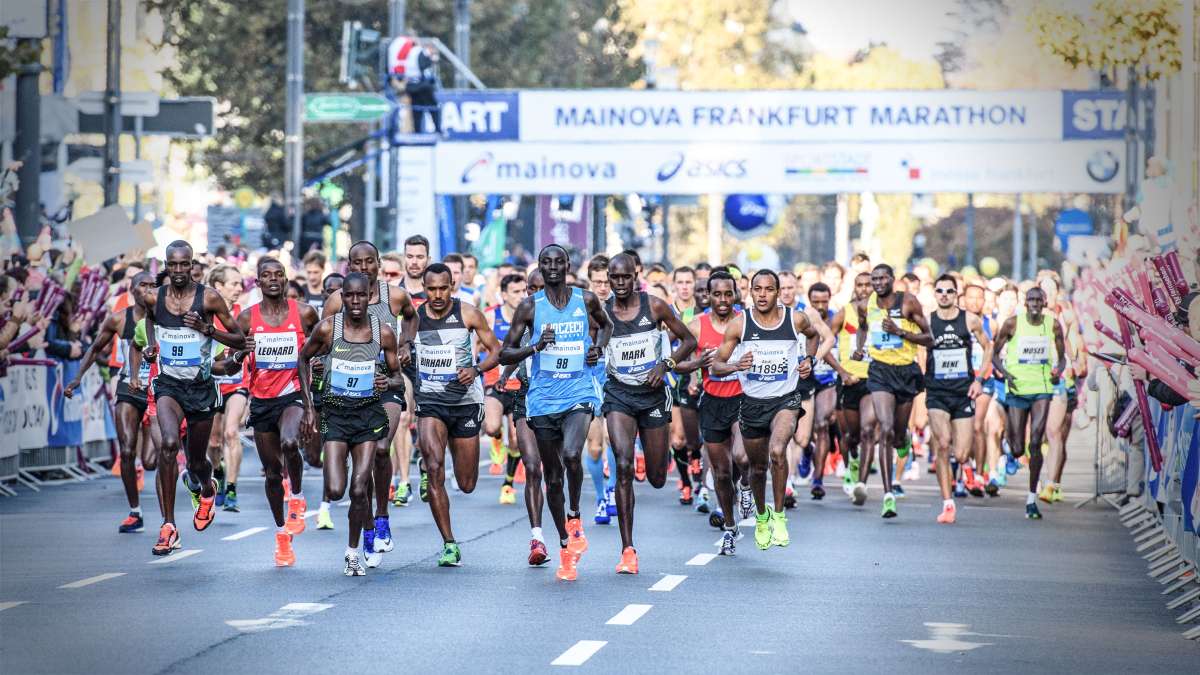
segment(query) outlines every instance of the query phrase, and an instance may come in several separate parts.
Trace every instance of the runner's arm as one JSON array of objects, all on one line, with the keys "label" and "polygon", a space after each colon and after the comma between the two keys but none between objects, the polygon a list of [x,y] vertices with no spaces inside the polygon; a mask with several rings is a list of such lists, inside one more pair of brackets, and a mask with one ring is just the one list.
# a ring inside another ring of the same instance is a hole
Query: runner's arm
[{"label": "runner's arm", "polygon": [[476,366],[477,374],[490,370],[499,365],[501,346],[484,314],[470,304],[464,306],[464,321],[474,332],[479,342],[487,352],[487,356]]},{"label": "runner's arm", "polygon": [[1060,379],[1063,375],[1065,371],[1067,359],[1065,348],[1065,343],[1062,326],[1059,321],[1053,321],[1052,326],[1057,357],[1057,361],[1052,371],[1052,375],[1055,380]]},{"label": "runner's arm", "polygon": [[157,339],[155,325],[154,303],[147,303],[144,297],[135,300],[142,305],[144,312],[144,325],[145,329],[146,345],[143,349],[145,358],[151,361],[156,359],[158,351]]},{"label": "runner's arm", "polygon": [[858,317],[857,328],[855,335],[855,350],[852,356],[855,360],[862,360],[862,356],[865,352],[869,327],[865,304],[854,303],[853,308]]},{"label": "runner's arm", "polygon": [[1003,324],[997,334],[995,342],[993,343],[992,362],[994,374],[1007,381],[1008,375],[1003,360],[1004,349],[1007,343],[1011,338],[1015,330],[1016,318],[1011,316]]},{"label": "runner's arm", "polygon": [[330,317],[341,311],[343,306],[341,289],[335,291],[328,297],[323,305],[321,317],[322,319]]},{"label": "runner's arm", "polygon": [[721,345],[713,361],[710,371],[711,375],[719,377],[726,376],[750,367],[744,364],[748,356],[752,364],[752,355],[748,351],[736,364],[727,362],[740,342],[745,314],[740,314],[728,323]]},{"label": "runner's arm", "polygon": [[[593,340],[593,349],[597,358],[604,352],[611,336],[613,327],[607,313],[596,295],[588,291],[584,291],[584,302],[590,317],[597,330],[596,336]],[[595,360],[590,362],[594,364]]]},{"label": "runner's arm", "polygon": [[[967,313],[967,323],[969,331],[974,335],[983,352],[982,364],[989,364],[992,360],[992,341],[987,337],[986,333],[983,329],[982,321],[978,315]],[[981,373],[976,373],[976,381],[982,382],[983,378]]]},{"label": "runner's arm", "polygon": [[[698,346],[692,353],[692,358],[677,363],[676,372],[682,374],[686,374],[691,373],[703,367],[705,352],[701,351]],[[688,325],[689,330],[697,341],[697,346],[700,334],[700,319],[695,317]],[[708,350],[709,353],[715,350]]]},{"label": "runner's arm", "polygon": [[927,347],[932,347],[933,342],[929,327],[929,323],[919,302],[915,296],[905,293],[904,298],[904,305],[901,311],[908,319],[918,326],[920,333],[901,331],[902,337],[920,346]]},{"label": "runner's arm", "polygon": [[209,315],[210,319],[217,319],[227,330],[217,330],[214,324],[208,324],[211,330],[210,337],[215,340],[233,349],[240,349],[244,347],[245,335],[238,323],[234,320],[226,303],[215,290],[205,288],[203,301],[205,313]]},{"label": "runner's arm", "polygon": [[301,384],[300,389],[306,410],[311,410],[313,406],[311,391],[312,376],[311,367],[311,359],[329,352],[332,333],[332,320],[326,319],[318,323],[302,347],[298,359],[298,372]]},{"label": "runner's arm", "polygon": [[519,364],[523,360],[536,352],[535,344],[520,346],[520,340],[526,331],[532,331],[532,323],[534,300],[530,297],[521,301],[514,313],[513,319],[498,356],[500,363],[507,366]]},{"label": "runner's arm", "polygon": [[388,376],[388,387],[398,387],[402,379],[398,355],[398,342],[394,330],[389,325],[380,325],[380,332],[381,345],[384,355],[384,362]]},{"label": "runner's arm", "polygon": [[75,389],[79,387],[82,378],[89,368],[93,365],[100,350],[105,349],[111,344],[118,330],[117,325],[119,317],[122,323],[124,310],[119,315],[115,313],[109,315],[102,324],[99,333],[83,356],[79,369],[75,377],[64,388],[64,397],[72,398]]},{"label": "runner's arm", "polygon": [[697,344],[696,338],[671,309],[667,303],[655,297],[650,297],[652,318],[665,324],[668,329],[680,343],[678,348],[672,353],[671,360],[677,363],[696,351]]}]

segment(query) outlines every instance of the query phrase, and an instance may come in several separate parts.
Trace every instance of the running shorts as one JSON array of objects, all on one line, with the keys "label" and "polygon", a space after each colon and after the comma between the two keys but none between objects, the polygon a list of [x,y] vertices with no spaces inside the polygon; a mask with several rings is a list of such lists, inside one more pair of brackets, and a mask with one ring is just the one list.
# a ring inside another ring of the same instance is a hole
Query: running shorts
[{"label": "running shorts", "polygon": [[635,418],[639,429],[657,428],[669,424],[671,417],[671,399],[667,394],[667,387],[650,390],[642,390],[622,385],[613,379],[605,383],[601,414],[606,415],[612,412],[621,413]]},{"label": "running shorts", "polygon": [[217,412],[221,399],[216,382],[212,379],[189,382],[180,380],[160,373],[154,380],[155,396],[160,404],[162,398],[169,398],[175,401],[183,413],[185,421],[192,423],[210,420]]},{"label": "running shorts", "polygon": [[869,392],[866,381],[861,380],[855,384],[850,386],[839,383],[839,395],[838,408],[844,410],[849,410],[858,411],[863,398],[868,396]]},{"label": "running shorts", "polygon": [[581,402],[566,410],[539,416],[528,417],[528,423],[538,440],[547,441],[561,441],[564,437],[563,431],[566,425],[567,419],[574,415],[587,415],[589,422],[593,416],[593,408],[590,402]]},{"label": "running shorts", "polygon": [[732,434],[733,425],[738,423],[742,400],[743,396],[721,397],[711,395],[705,392],[701,394],[699,404],[699,424],[701,437],[704,442],[721,443],[728,441]]},{"label": "running shorts", "polygon": [[894,396],[898,405],[911,402],[924,388],[924,377],[919,367],[916,363],[899,366],[886,364],[879,361],[871,361],[869,369],[867,383],[867,391],[890,393]]},{"label": "running shorts", "polygon": [[1031,409],[1036,401],[1045,400],[1050,400],[1054,394],[1044,393],[1046,394],[1021,395],[1007,394],[1005,404],[1008,407],[1020,410],[1027,410]]},{"label": "running shorts", "polygon": [[146,412],[149,404],[147,392],[145,388],[141,389],[137,394],[130,391],[127,380],[120,380],[117,385],[116,390],[116,403],[124,403],[133,406],[137,412],[139,420]]},{"label": "running shorts", "polygon": [[216,407],[217,414],[224,414],[227,402],[234,396],[243,396],[249,399],[249,391],[245,388],[238,388],[227,395],[221,396],[221,399]]},{"label": "running shorts", "polygon": [[497,400],[502,406],[502,415],[512,415],[518,400],[524,398],[524,394],[523,390],[513,391],[499,390],[494,387],[490,387],[486,393],[486,397]]},{"label": "running shorts", "polygon": [[324,442],[342,442],[352,445],[383,440],[387,435],[389,422],[381,401],[375,402],[355,408],[346,408],[330,405],[323,406],[321,411],[320,430]]},{"label": "running shorts", "polygon": [[303,409],[303,400],[301,392],[294,392],[279,397],[267,399],[250,399],[250,412],[248,424],[255,432],[264,433],[280,433],[279,421],[284,411],[289,407],[297,406]]},{"label": "running shorts", "polygon": [[964,394],[932,389],[926,389],[926,407],[930,410],[940,410],[949,414],[952,420],[973,418],[975,411],[974,401]]},{"label": "running shorts", "polygon": [[[802,406],[803,399],[801,392],[797,391],[783,396],[766,399],[758,399],[744,396],[741,403],[739,416],[743,437],[752,439],[770,437],[774,419],[777,413],[783,410],[795,410],[800,412],[798,418],[804,414]],[[793,428],[789,433],[795,433]]]},{"label": "running shorts", "polygon": [[480,434],[483,417],[483,405],[473,403],[460,405],[422,404],[417,404],[416,417],[421,417],[438,419],[444,423],[451,438],[468,438],[475,437]]},{"label": "running shorts", "polygon": [[391,388],[381,393],[380,398],[381,402],[385,404],[395,404],[400,406],[401,411],[407,410],[406,398],[405,393],[405,388],[402,386],[397,388]]},{"label": "running shorts", "polygon": [[803,378],[799,379],[796,391],[800,396],[802,401],[812,398],[817,390],[817,383],[815,379],[810,376],[809,378]]}]

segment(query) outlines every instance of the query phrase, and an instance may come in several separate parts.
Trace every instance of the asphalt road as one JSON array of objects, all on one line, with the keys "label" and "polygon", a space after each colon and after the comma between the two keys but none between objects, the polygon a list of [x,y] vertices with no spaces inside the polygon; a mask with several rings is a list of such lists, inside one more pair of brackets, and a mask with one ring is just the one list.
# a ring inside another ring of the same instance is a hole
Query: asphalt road
[{"label": "asphalt road", "polygon": [[[556,581],[552,565],[534,570],[525,565],[529,536],[523,506],[498,506],[499,479],[484,475],[474,495],[452,493],[452,512],[465,566],[448,570],[434,566],[441,544],[425,503],[391,510],[396,549],[364,579],[341,576],[346,507],[334,507],[334,532],[308,530],[296,538],[297,566],[275,569],[270,519],[253,455],[248,457],[239,486],[243,512],[223,513],[205,533],[192,532],[181,498],[182,551],[164,559],[151,557],[158,514],[151,479],[142,495],[148,528],[142,534],[120,535],[115,530],[126,509],[120,483],[112,477],[0,499],[0,671],[6,673],[139,673],[360,671],[365,672],[537,672],[572,667],[593,672],[719,669],[723,672],[1118,672],[1195,673],[1200,647],[1183,639],[1113,510],[1093,505],[1076,511],[1066,502],[1045,508],[1043,522],[1024,520],[1020,489],[960,504],[958,524],[947,528],[933,522],[941,504],[931,475],[911,485],[896,520],[880,519],[878,482],[865,508],[853,507],[835,486],[824,503],[804,502],[790,513],[792,546],[758,551],[749,532],[733,558],[715,557],[718,533],[690,509],[677,504],[675,491],[639,484],[636,532],[642,573],[634,577],[614,574],[620,546],[615,525],[585,527],[590,543],[573,584]],[[1090,461],[1079,458],[1067,486],[1083,489]],[[310,470],[306,491],[315,510],[320,475]]]}]

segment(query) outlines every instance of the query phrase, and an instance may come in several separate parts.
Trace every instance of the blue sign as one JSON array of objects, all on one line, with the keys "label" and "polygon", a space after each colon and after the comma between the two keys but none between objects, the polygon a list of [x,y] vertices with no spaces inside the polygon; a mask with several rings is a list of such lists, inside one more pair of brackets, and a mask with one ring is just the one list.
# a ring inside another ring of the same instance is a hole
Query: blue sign
[{"label": "blue sign", "polygon": [[517,91],[444,90],[439,93],[442,126],[448,141],[491,141],[519,139],[519,97]]},{"label": "blue sign", "polygon": [[1064,237],[1094,234],[1093,224],[1090,215],[1085,211],[1078,209],[1066,209],[1059,214],[1055,222],[1055,232],[1057,236]]},{"label": "blue sign", "polygon": [[747,237],[760,234],[760,230],[769,229],[767,222],[768,218],[768,204],[765,196],[759,195],[733,194],[726,197],[724,208],[724,215],[729,227],[730,233],[740,237]]},{"label": "blue sign", "polygon": [[1120,91],[1106,90],[1102,91],[1063,91],[1062,113],[1063,117],[1062,135],[1064,140],[1088,140],[1119,139],[1123,138],[1126,121],[1126,94]]}]

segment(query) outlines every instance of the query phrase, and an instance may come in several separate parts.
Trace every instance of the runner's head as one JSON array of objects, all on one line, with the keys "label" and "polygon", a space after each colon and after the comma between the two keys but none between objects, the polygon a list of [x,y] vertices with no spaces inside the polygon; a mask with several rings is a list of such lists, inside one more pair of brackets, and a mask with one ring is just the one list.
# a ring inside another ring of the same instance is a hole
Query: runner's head
[{"label": "runner's head", "polygon": [[475,278],[478,272],[478,258],[470,253],[462,253],[463,264],[462,277],[465,284],[470,287],[475,286]]},{"label": "runner's head", "polygon": [[984,288],[976,284],[970,284],[965,287],[962,295],[963,307],[970,312],[982,316],[985,310],[986,298],[986,293]]},{"label": "runner's head", "polygon": [[892,293],[895,286],[895,280],[893,268],[886,264],[879,264],[874,267],[871,272],[871,285],[876,295],[881,298],[887,297]]},{"label": "runner's head", "polygon": [[323,277],[327,260],[324,254],[316,249],[306,254],[303,259],[305,275],[309,287],[319,287]]},{"label": "runner's head", "polygon": [[832,293],[836,294],[841,289],[846,270],[837,261],[831,261],[824,264],[821,268],[821,281],[829,287]]},{"label": "runner's head", "polygon": [[301,283],[294,279],[293,279],[286,282],[286,298],[289,300],[303,301],[306,296],[306,292],[304,287]]},{"label": "runner's head", "polygon": [[956,278],[949,274],[941,274],[934,283],[934,293],[936,302],[939,309],[948,309],[957,306],[958,298],[958,284]]},{"label": "runner's head", "polygon": [[419,282],[429,261],[429,240],[421,235],[414,235],[407,238],[404,243],[404,262],[405,274],[411,282]]},{"label": "runner's head", "polygon": [[635,293],[638,281],[636,261],[626,253],[620,253],[611,259],[608,270],[608,276],[613,295],[619,299],[626,300]]},{"label": "runner's head", "polygon": [[694,274],[695,280],[694,289],[697,305],[703,309],[709,306],[707,282],[712,272],[712,267],[708,263],[702,262],[694,266]]},{"label": "runner's head", "polygon": [[362,321],[366,316],[372,280],[364,273],[353,271],[346,275],[341,289],[344,312],[354,321]]},{"label": "runner's head", "polygon": [[442,263],[450,269],[452,276],[452,291],[457,292],[461,287],[463,275],[464,263],[463,257],[457,253],[450,253],[444,256]]},{"label": "runner's head", "polygon": [[769,268],[756,271],[750,281],[750,292],[756,309],[761,313],[771,312],[779,302],[779,291],[780,281],[778,275]]},{"label": "runner's head", "polygon": [[866,300],[873,291],[872,282],[872,275],[868,272],[860,272],[855,275],[853,294],[854,300]]},{"label": "runner's head", "polygon": [[531,271],[527,277],[527,291],[530,296],[544,289],[545,285],[543,275],[540,269],[536,268]]},{"label": "runner's head", "polygon": [[857,273],[869,273],[871,269],[870,263],[870,259],[868,255],[860,252],[854,255],[851,260],[851,269]]},{"label": "runner's head", "polygon": [[682,266],[675,269],[672,274],[672,278],[675,296],[678,301],[689,302],[693,299],[694,295],[696,278],[694,270],[690,267],[686,266]]},{"label": "runner's head", "polygon": [[1050,273],[1043,276],[1038,282],[1038,286],[1045,294],[1045,301],[1047,306],[1053,309],[1057,303],[1061,286],[1056,274]]},{"label": "runner's head", "polygon": [[603,254],[594,256],[588,264],[587,269],[587,275],[591,292],[595,294],[600,301],[606,301],[611,293],[608,277],[609,258]]},{"label": "runner's head", "polygon": [[450,306],[454,289],[452,269],[443,263],[436,262],[428,265],[425,269],[422,279],[425,291],[428,297],[427,304],[438,313],[444,311]]},{"label": "runner's head", "polygon": [[502,278],[500,282],[501,296],[505,305],[512,309],[516,308],[524,298],[528,296],[526,279],[524,275],[514,274],[509,274]]},{"label": "runner's head", "polygon": [[143,302],[147,302],[152,300],[156,288],[154,275],[147,272],[139,272],[131,278],[131,289],[134,299]]},{"label": "runner's head", "polygon": [[264,257],[259,260],[257,267],[257,282],[264,298],[279,300],[284,294],[288,285],[287,273],[285,267],[277,258]]},{"label": "runner's head", "polygon": [[828,310],[832,292],[831,288],[823,282],[819,281],[809,287],[807,294],[809,306],[820,314],[824,319]]},{"label": "runner's head", "polygon": [[643,264],[639,254],[633,249],[624,249],[621,253],[630,257],[634,261],[635,267],[635,272],[639,281],[641,279],[643,271]]},{"label": "runner's head", "polygon": [[736,281],[727,271],[720,269],[712,272],[707,281],[707,292],[710,310],[724,321],[733,313],[733,307],[737,296]]},{"label": "runner's head", "polygon": [[176,240],[169,244],[165,251],[165,268],[171,285],[178,290],[184,289],[193,283],[192,272],[194,255],[192,247],[186,241]]},{"label": "runner's head", "polygon": [[377,281],[380,267],[379,251],[372,242],[363,240],[356,243],[350,247],[348,258],[348,270],[365,274],[372,285]]},{"label": "runner's head", "polygon": [[1046,295],[1044,290],[1038,286],[1034,286],[1026,291],[1025,296],[1025,304],[1028,318],[1034,321],[1039,321],[1046,306]]},{"label": "runner's head", "polygon": [[551,244],[544,247],[538,255],[538,268],[542,275],[545,285],[553,287],[559,287],[565,284],[567,273],[570,267],[570,260],[565,248],[557,244]]},{"label": "runner's head", "polygon": [[381,255],[380,264],[381,275],[388,284],[394,284],[401,283],[404,273],[403,259],[398,253],[392,252]]},{"label": "runner's head", "polygon": [[[225,301],[230,308],[238,302],[243,292],[243,283],[242,276],[235,266],[222,264],[213,268],[208,277],[207,284],[215,290]],[[266,260],[270,258],[262,258]]]},{"label": "runner's head", "polygon": [[203,283],[204,278],[207,267],[206,263],[198,259],[193,258],[190,271],[193,282],[198,283]]},{"label": "runner's head", "polygon": [[1003,319],[1013,315],[1017,308],[1019,295],[1019,290],[1017,286],[1011,283],[1006,283],[998,293],[996,298],[997,312],[998,316]]},{"label": "runner's head", "polygon": [[334,272],[325,277],[322,283],[322,295],[323,299],[327,299],[333,293],[341,289],[345,278],[342,274]]},{"label": "runner's head", "polygon": [[795,306],[798,283],[797,279],[794,273],[788,270],[783,270],[778,274],[779,284],[779,294],[780,302],[786,306],[791,307]]}]

